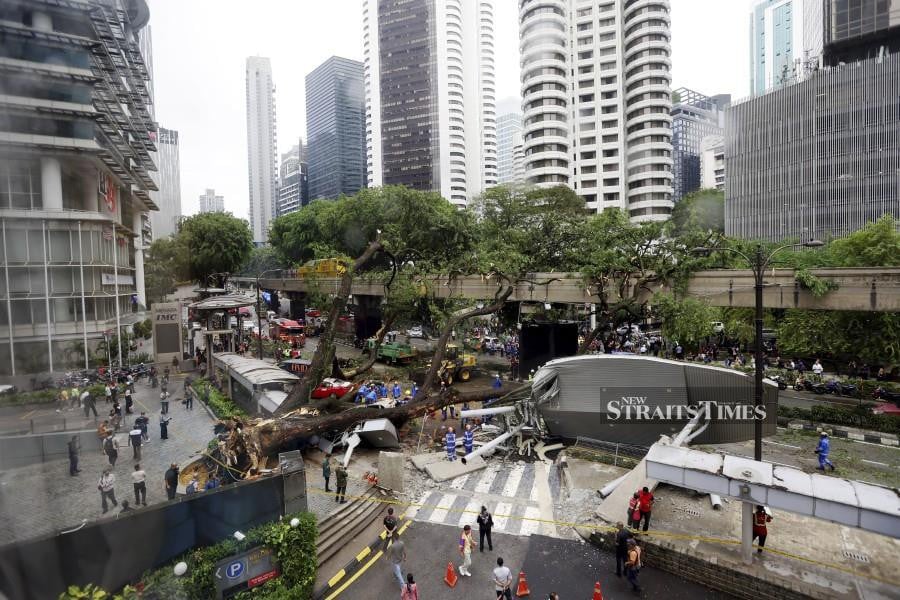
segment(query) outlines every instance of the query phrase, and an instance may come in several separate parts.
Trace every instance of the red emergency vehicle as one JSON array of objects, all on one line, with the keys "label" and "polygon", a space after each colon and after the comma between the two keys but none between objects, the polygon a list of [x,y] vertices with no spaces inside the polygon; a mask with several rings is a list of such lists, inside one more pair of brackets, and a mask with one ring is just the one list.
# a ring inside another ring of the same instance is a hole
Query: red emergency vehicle
[{"label": "red emergency vehicle", "polygon": [[284,318],[273,321],[270,325],[269,335],[271,339],[277,339],[286,342],[292,346],[301,347],[305,347],[305,339],[304,326],[296,321]]}]

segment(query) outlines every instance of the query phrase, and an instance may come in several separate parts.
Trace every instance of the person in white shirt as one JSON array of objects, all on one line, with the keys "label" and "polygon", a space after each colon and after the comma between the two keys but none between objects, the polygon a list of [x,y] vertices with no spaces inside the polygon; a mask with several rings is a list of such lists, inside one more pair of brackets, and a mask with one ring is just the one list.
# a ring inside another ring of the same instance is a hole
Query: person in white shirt
[{"label": "person in white shirt", "polygon": [[140,464],[134,464],[134,470],[131,475],[133,482],[135,505],[139,507],[142,503],[146,507],[146,475],[144,470],[142,470]]},{"label": "person in white shirt", "polygon": [[495,589],[498,600],[501,598],[508,600],[512,600],[511,591],[512,576],[509,568],[504,566],[504,562],[502,557],[497,557],[497,567],[493,569],[493,573]]},{"label": "person in white shirt", "polygon": [[102,512],[105,514],[108,510],[108,499],[112,502],[113,506],[118,506],[114,490],[115,478],[114,474],[111,473],[109,469],[104,469],[98,483],[98,489],[101,493],[102,507]]},{"label": "person in white shirt", "polygon": [[820,361],[820,359],[816,359],[816,360],[812,367],[812,370],[815,375],[817,375],[821,376],[824,370],[823,366]]}]

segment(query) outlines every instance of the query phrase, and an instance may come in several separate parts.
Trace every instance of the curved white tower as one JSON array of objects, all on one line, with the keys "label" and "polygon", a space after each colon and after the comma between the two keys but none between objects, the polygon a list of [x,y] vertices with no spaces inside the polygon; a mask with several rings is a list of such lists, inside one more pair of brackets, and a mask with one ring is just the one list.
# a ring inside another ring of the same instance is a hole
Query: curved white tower
[{"label": "curved white tower", "polygon": [[609,207],[625,210],[633,221],[664,220],[670,217],[672,206],[672,173],[669,0],[519,0],[520,40],[524,129],[525,176],[528,182],[537,186],[570,185],[585,201],[588,208],[599,212]]},{"label": "curved white tower", "polygon": [[520,45],[522,77],[523,117],[523,146],[525,158],[526,182],[545,187],[570,183],[571,168],[569,159],[570,131],[567,116],[569,112],[569,35],[568,2],[564,0],[520,0]]}]

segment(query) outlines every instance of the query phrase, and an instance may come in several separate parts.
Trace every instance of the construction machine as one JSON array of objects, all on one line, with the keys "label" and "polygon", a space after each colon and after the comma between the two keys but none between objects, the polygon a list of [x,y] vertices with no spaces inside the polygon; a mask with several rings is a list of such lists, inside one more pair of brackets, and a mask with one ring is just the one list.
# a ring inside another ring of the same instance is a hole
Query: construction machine
[{"label": "construction machine", "polygon": [[438,375],[441,381],[448,385],[452,385],[453,381],[468,381],[471,377],[472,372],[476,365],[476,358],[474,354],[466,353],[462,352],[459,346],[455,344],[447,344],[444,359],[438,372]]}]

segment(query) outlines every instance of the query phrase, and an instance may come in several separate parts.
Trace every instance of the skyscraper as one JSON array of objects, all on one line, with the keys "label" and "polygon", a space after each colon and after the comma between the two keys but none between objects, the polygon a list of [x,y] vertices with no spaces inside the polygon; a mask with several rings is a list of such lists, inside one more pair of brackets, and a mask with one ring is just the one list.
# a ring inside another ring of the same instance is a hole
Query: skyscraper
[{"label": "skyscraper", "polygon": [[680,88],[673,92],[672,121],[673,173],[674,177],[673,184],[674,202],[679,200],[685,195],[701,188],[701,142],[707,136],[723,134],[724,122],[724,108],[730,101],[730,95],[722,95],[708,97],[686,88]]},{"label": "skyscraper", "polygon": [[900,0],[825,0],[825,64],[835,65],[876,57],[883,50],[890,53],[900,52]]},{"label": "skyscraper", "polygon": [[151,15],[145,0],[109,0],[87,3],[64,3],[5,0],[2,4],[3,40],[0,44],[3,94],[0,98],[0,269],[4,274],[0,297],[0,377],[85,368],[107,331],[119,331],[144,303],[143,247],[150,229],[147,213],[158,209],[150,195],[158,189],[153,178],[156,124],[152,116],[150,76],[141,37]]},{"label": "skyscraper", "polygon": [[416,189],[437,191],[460,208],[484,189],[497,184],[496,129],[493,42],[493,0],[364,0],[363,29],[365,67],[367,176],[369,185],[398,184]]},{"label": "skyscraper", "polygon": [[205,194],[199,197],[199,213],[225,212],[224,203],[224,197],[220,195],[216,195],[214,189],[207,188]]},{"label": "skyscraper", "polygon": [[726,110],[725,163],[726,167],[725,234],[746,239],[820,239],[845,235],[888,213],[899,219],[898,174],[900,170],[900,115],[897,110],[897,95],[884,90],[900,90],[900,53],[887,55],[814,72],[806,80],[733,104]]},{"label": "skyscraper", "polygon": [[277,163],[276,111],[274,94],[275,89],[272,77],[270,59],[263,57],[248,57],[246,61],[246,99],[248,146],[249,196],[249,221],[254,241],[258,246],[268,242],[268,227],[271,220],[275,215],[278,170]]},{"label": "skyscraper", "polygon": [[820,65],[823,47],[823,0],[756,0],[751,10],[750,21],[750,84],[751,94],[760,94],[771,88],[786,85],[803,79]]},{"label": "skyscraper", "polygon": [[607,208],[621,208],[635,221],[668,220],[672,209],[672,166],[670,76],[670,24],[668,0],[631,1],[621,0],[530,0],[521,3],[520,20],[525,169],[527,182],[540,186],[570,185],[585,200],[588,208],[599,212]]},{"label": "skyscraper", "polygon": [[177,131],[159,127],[157,134],[157,155],[159,191],[157,195],[158,212],[150,213],[154,239],[162,238],[176,233],[179,220],[182,214],[180,180],[179,138]]},{"label": "skyscraper", "polygon": [[279,196],[277,210],[278,217],[298,210],[309,203],[309,195],[307,161],[305,149],[301,138],[298,143],[289,152],[281,155],[279,183]]},{"label": "skyscraper", "polygon": [[522,114],[518,112],[513,112],[500,115],[497,120],[497,146],[498,168],[498,184],[520,183],[524,182],[525,175],[524,166],[524,159]]},{"label": "skyscraper", "polygon": [[724,138],[722,135],[711,135],[701,139],[700,150],[700,174],[701,180],[700,187],[704,189],[715,189],[724,191],[725,187],[725,161]]},{"label": "skyscraper", "polygon": [[342,194],[351,195],[366,185],[365,158],[365,118],[362,63],[344,58],[332,56],[306,76],[306,105],[309,175],[309,194],[312,199],[325,198],[336,198]]}]

